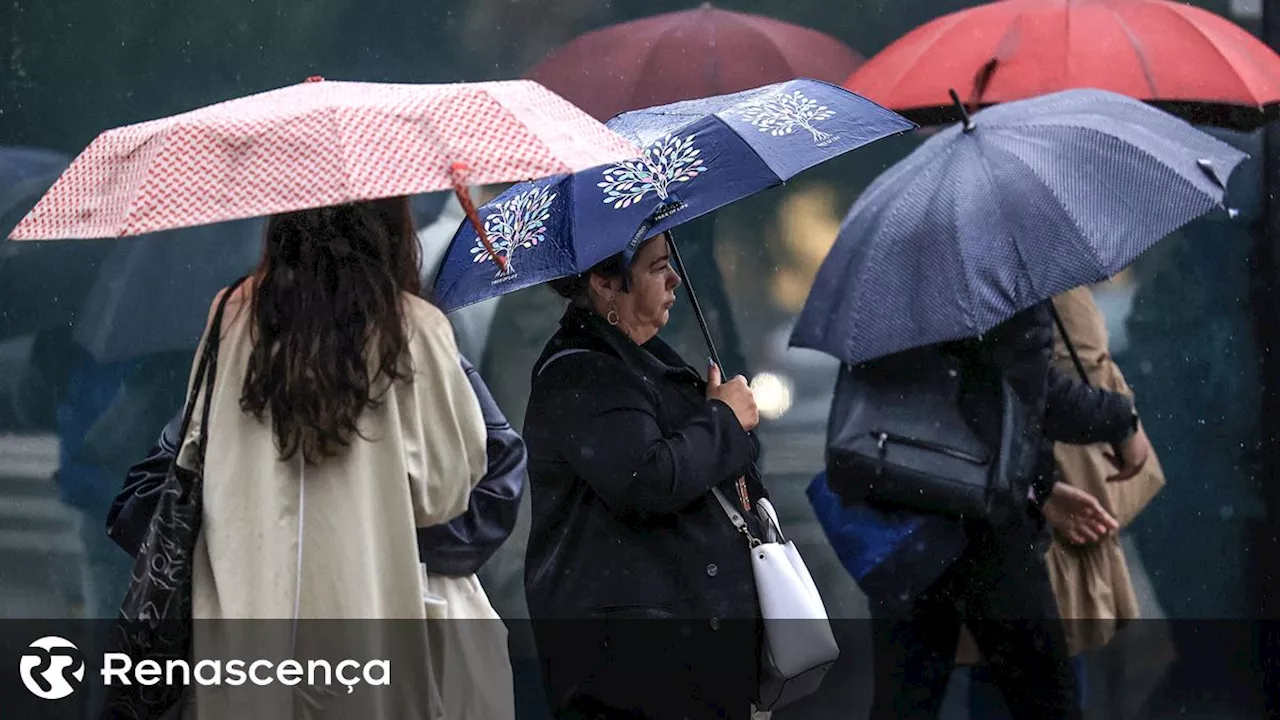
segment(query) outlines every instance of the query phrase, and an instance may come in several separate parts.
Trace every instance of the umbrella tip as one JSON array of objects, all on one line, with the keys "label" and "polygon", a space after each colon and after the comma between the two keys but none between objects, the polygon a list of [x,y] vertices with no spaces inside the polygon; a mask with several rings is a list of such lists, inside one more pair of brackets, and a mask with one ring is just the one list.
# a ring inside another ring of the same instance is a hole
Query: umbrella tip
[{"label": "umbrella tip", "polygon": [[967,109],[959,97],[958,94],[954,88],[950,88],[949,93],[953,102],[958,109],[963,119],[965,133],[975,130],[975,125]]},{"label": "umbrella tip", "polygon": [[1226,191],[1226,183],[1219,175],[1211,160],[1204,158],[1199,158],[1197,163],[1201,170],[1207,176],[1222,189]]},{"label": "umbrella tip", "polygon": [[323,77],[318,75],[314,75],[306,78],[305,82],[308,83],[321,82],[325,81]]},{"label": "umbrella tip", "polygon": [[712,3],[708,1],[701,3],[702,4],[698,7],[703,10],[708,10],[712,9]]}]

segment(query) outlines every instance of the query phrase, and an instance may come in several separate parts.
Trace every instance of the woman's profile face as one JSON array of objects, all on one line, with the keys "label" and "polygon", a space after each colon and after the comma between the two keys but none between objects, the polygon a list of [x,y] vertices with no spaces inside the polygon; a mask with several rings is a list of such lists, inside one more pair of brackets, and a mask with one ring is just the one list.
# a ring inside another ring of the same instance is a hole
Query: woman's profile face
[{"label": "woman's profile face", "polygon": [[628,292],[619,292],[615,295],[614,306],[619,317],[619,324],[635,342],[642,344],[648,341],[669,321],[671,309],[676,299],[675,291],[682,282],[672,265],[667,237],[664,233],[645,242],[634,257],[630,269],[630,287]]}]

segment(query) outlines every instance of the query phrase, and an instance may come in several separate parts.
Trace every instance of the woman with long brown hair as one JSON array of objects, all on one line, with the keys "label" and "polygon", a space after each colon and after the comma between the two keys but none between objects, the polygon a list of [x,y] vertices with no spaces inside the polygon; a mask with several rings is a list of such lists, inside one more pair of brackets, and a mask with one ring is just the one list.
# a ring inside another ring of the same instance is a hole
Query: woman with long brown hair
[{"label": "woman with long brown hair", "polygon": [[[293,212],[269,218],[262,266],[230,294],[222,324],[208,428],[200,427],[198,412],[178,457],[190,467],[200,435],[207,434],[203,492],[204,522],[194,557],[195,659],[227,655],[250,662],[259,657],[302,660],[300,683],[196,688],[199,715],[219,717],[425,717],[440,710],[438,691],[429,680],[424,599],[415,529],[444,523],[466,511],[469,493],[486,472],[486,431],[480,407],[461,365],[451,326],[441,312],[418,297],[418,247],[405,197]],[[346,654],[361,663],[393,651],[402,663],[381,688],[377,671],[352,688],[310,673],[304,657],[321,655],[335,666]],[[298,623],[299,619],[342,619],[345,623]],[[213,620],[247,620],[237,624],[203,622]]]}]

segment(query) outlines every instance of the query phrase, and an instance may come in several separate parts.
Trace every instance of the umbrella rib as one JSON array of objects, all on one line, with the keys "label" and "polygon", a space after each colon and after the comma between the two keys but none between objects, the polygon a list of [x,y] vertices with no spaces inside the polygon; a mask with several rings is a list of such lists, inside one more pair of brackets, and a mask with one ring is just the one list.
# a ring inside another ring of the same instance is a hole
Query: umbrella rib
[{"label": "umbrella rib", "polygon": [[[759,27],[753,22],[754,16],[732,12],[728,12],[727,19],[737,24],[737,26],[746,30],[759,37],[762,41],[757,52],[766,48],[772,51],[781,62],[795,78],[800,78],[789,58],[784,55],[779,46],[767,32]],[[784,81],[791,78],[783,78]]]},{"label": "umbrella rib", "polygon": [[[1218,45],[1216,41],[1198,25],[1175,8],[1173,3],[1160,3],[1156,6],[1176,17],[1184,24],[1200,35],[1223,61],[1229,69],[1235,70],[1235,66]],[[1236,76],[1248,96],[1252,98],[1255,106],[1262,108],[1263,104],[1250,87],[1240,79],[1237,71]]]},{"label": "umbrella rib", "polygon": [[[963,285],[967,290],[969,295],[967,305],[971,312],[978,306],[978,300],[973,285],[968,282],[971,268],[962,249],[957,247],[957,258],[961,269]],[[959,195],[955,194],[952,200],[952,219],[958,219],[960,214],[959,209]],[[975,325],[969,321],[977,318],[966,315],[966,322],[970,331],[974,331]],[[947,158],[948,163],[954,162],[954,153]]]},{"label": "umbrella rib", "polygon": [[[668,19],[667,26],[658,32],[652,44],[648,47],[643,59],[640,63],[638,68],[631,78],[631,88],[627,96],[629,105],[634,105],[639,86],[656,54],[657,48],[669,33],[682,27],[682,21],[674,15]],[[620,115],[631,110],[640,109],[632,107],[618,112],[613,117]]]},{"label": "umbrella rib", "polygon": [[[1133,143],[1126,143],[1126,146],[1140,152],[1160,165],[1168,167],[1167,163],[1141,146]],[[1083,126],[1070,126],[1078,131],[1089,134],[1101,136],[1105,138],[1112,138],[1114,137],[1096,129]],[[1114,194],[1119,196],[1124,204],[1129,207],[1134,207],[1135,205],[1130,196],[1121,189]],[[1199,189],[1184,176],[1182,174],[1175,171],[1175,176],[1182,182],[1191,186],[1193,190],[1199,192]],[[1035,169],[1023,162],[1022,158],[1014,155],[1015,158],[1032,172],[1035,176],[1043,181],[1042,177]],[[1091,247],[1100,268],[1105,266],[1101,257],[1097,255],[1097,248]],[[1044,185],[1056,199],[1058,196],[1048,184]],[[1101,181],[1109,187],[1111,183],[1106,183],[1104,175]],[[1079,225],[1075,223],[1075,219],[1072,216],[1072,221],[1079,230]]]},{"label": "umbrella rib", "polygon": [[354,201],[349,174],[349,164],[347,160],[347,149],[343,142],[343,138],[338,120],[338,109],[333,103],[327,106],[328,114],[337,148],[339,167],[339,175],[344,197],[348,198],[348,202]]},{"label": "umbrella rib", "polygon": [[1116,6],[1108,4],[1107,8],[1115,17],[1117,22],[1130,41],[1151,93],[1153,101],[1159,99],[1159,92],[1156,86],[1155,78],[1149,63],[1145,56],[1143,46],[1139,38],[1135,35],[1124,17]]},{"label": "umbrella rib", "polygon": [[[1064,209],[1064,214],[1076,230],[1079,237],[1087,237],[1087,235],[1071,213],[1065,211],[1066,206],[1059,195],[1040,173],[1020,156],[1014,153],[1006,151],[1008,155],[1024,167],[1034,176],[1041,181],[1042,185],[1048,193],[1054,197]],[[1087,242],[1083,244],[1092,256],[1101,274],[1105,265],[1096,246]],[[1117,195],[1126,206],[1132,207],[1133,204],[1126,193],[1118,191]],[[1105,177],[1096,180],[1110,188],[1110,183],[1106,181]],[[1026,139],[1034,141],[1033,137]]]},{"label": "umbrella rib", "polygon": [[[1101,130],[1083,125],[1075,124],[1061,124],[1046,122],[1052,118],[1038,119],[1035,123],[1010,123],[1002,127],[1006,129],[1032,127],[1049,125],[1066,129],[1072,129],[1113,139],[1117,137]],[[1169,166],[1166,161],[1138,144],[1126,141],[1125,145],[1141,153],[1161,165]],[[1115,119],[1099,114],[1098,119],[1114,123]],[[1216,142],[1228,148],[1232,150],[1231,146],[1210,136]],[[1185,182],[1191,183],[1182,173],[1176,173]],[[1190,152],[1191,148],[1183,144]]]},{"label": "umbrella rib", "polygon": [[[955,148],[954,144],[944,145],[945,159],[937,159],[937,153],[929,155],[923,171],[915,173],[911,180],[902,188],[897,188],[891,181],[877,187],[873,184],[859,199],[858,203],[866,203],[865,207],[874,208],[876,199],[880,194],[898,190],[897,201],[907,196],[915,185],[940,170],[939,166],[944,162],[950,162]],[[896,201],[884,211],[885,218],[873,224],[878,228],[890,227],[897,214],[906,210],[902,204]],[[848,356],[856,355],[852,342],[857,338],[860,317],[855,314],[850,324],[845,352]],[[884,257],[886,250],[878,243],[868,250],[868,256],[865,266],[869,268],[873,267]],[[861,306],[860,300],[866,289],[866,283],[859,283],[853,290],[848,305],[855,308]],[[868,242],[872,242],[877,233],[868,233]],[[903,170],[916,170],[915,166]]]},{"label": "umbrella rib", "polygon": [[917,45],[918,50],[910,61],[904,64],[891,83],[887,83],[887,87],[895,87],[901,84],[906,76],[915,69],[917,65],[926,52],[964,20],[965,11],[959,11],[948,17],[939,18],[936,22],[941,26],[927,43],[921,43]]},{"label": "umbrella rib", "polygon": [[155,133],[148,136],[137,148],[133,148],[131,152],[140,150],[144,147],[157,142],[160,146],[156,148],[147,165],[147,171],[142,177],[142,181],[134,187],[134,195],[130,203],[130,207],[122,222],[117,234],[123,236],[127,230],[131,228],[140,210],[138,200],[145,195],[142,191],[149,186],[150,179],[156,177],[156,167],[165,149],[164,145],[172,133],[179,131],[188,127],[174,123],[167,133]]},{"label": "umbrella rib", "polygon": [[[981,145],[975,142],[975,151],[978,155],[979,161],[995,199],[995,204],[1002,221],[1001,227],[1008,228],[1008,219],[1009,215],[1006,211],[1002,193],[992,174],[990,166],[985,155],[982,151]],[[1023,274],[1026,278],[1032,294],[1036,296],[1040,294],[1025,258],[1016,238],[1011,237],[1012,245],[1017,256]]]}]

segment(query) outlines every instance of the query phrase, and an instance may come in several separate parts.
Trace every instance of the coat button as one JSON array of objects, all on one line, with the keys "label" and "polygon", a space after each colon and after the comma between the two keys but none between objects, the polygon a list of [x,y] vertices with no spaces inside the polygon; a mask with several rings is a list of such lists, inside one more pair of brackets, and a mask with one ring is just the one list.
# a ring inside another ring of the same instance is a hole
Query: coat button
[{"label": "coat button", "polygon": [[706,566],[705,571],[708,577],[715,577],[718,572],[718,568],[716,564],[712,563]]},{"label": "coat button", "polygon": [[720,622],[718,618],[712,617],[709,623],[712,630],[714,631],[718,630],[720,626]]}]

